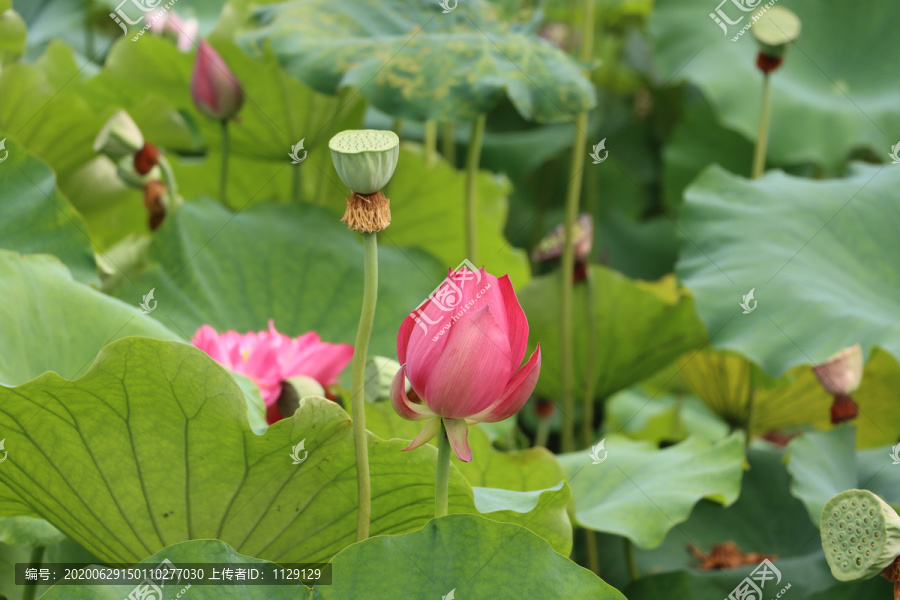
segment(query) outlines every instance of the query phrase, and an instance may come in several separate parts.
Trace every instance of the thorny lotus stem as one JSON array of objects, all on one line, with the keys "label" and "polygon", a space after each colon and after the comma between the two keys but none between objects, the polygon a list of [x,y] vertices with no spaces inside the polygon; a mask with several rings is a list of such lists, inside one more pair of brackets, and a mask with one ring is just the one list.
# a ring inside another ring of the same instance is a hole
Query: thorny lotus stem
[{"label": "thorny lotus stem", "polygon": [[[39,567],[42,562],[45,548],[44,546],[37,546],[33,548],[29,561],[30,565],[35,568]],[[30,585],[25,587],[22,596],[22,600],[33,600],[35,597],[37,586]]]},{"label": "thorny lotus stem", "polygon": [[426,165],[429,167],[433,167],[436,160],[437,148],[437,123],[433,118],[424,122],[424,141]]},{"label": "thorny lotus stem", "polygon": [[160,154],[157,165],[161,168],[162,175],[162,179],[166,186],[166,194],[169,201],[165,207],[168,212],[181,204],[181,198],[178,194],[178,188],[177,181],[170,163],[164,155]]},{"label": "thorny lotus stem", "polygon": [[583,443],[584,447],[590,447],[594,442],[594,431],[593,427],[594,413],[594,372],[593,368],[595,360],[595,322],[593,306],[594,302],[594,280],[588,264],[585,271],[586,301],[586,330],[588,347],[584,373],[584,400]]},{"label": "thorny lotus stem", "polygon": [[481,114],[473,123],[468,149],[466,179],[465,218],[466,250],[466,255],[469,260],[476,265],[480,264],[477,257],[477,178],[487,115]]},{"label": "thorny lotus stem", "polygon": [[451,449],[445,426],[442,419],[441,424],[441,430],[438,439],[439,443],[435,485],[435,518],[446,516],[448,511],[449,469],[450,465]]},{"label": "thorny lotus stem", "polygon": [[455,166],[456,162],[455,129],[454,123],[448,121],[446,122],[442,122],[440,128],[440,133],[442,153],[444,157],[450,164]]},{"label": "thorny lotus stem", "polygon": [[596,532],[590,529],[584,529],[588,558],[588,568],[598,576],[600,575],[600,562],[597,547]]},{"label": "thorny lotus stem", "polygon": [[[562,382],[562,452],[574,452],[573,393],[573,334],[572,303],[574,259],[574,226],[578,212],[579,200],[581,193],[589,112],[585,111],[577,115],[575,122],[575,136],[569,184],[566,202],[564,243],[561,264],[561,349],[560,353]],[[583,28],[580,58],[585,64],[592,59],[593,51],[594,19],[593,14],[594,4],[593,0],[583,0]]]},{"label": "thorny lotus stem", "polygon": [[377,233],[363,233],[365,258],[365,268],[363,302],[352,362],[351,371],[351,387],[352,420],[355,448],[358,489],[357,541],[365,540],[369,537],[371,504],[371,491],[366,428],[365,423],[365,404],[364,393],[366,356],[374,319],[377,297],[378,268],[377,257]]},{"label": "thorny lotus stem", "polygon": [[640,578],[640,574],[638,570],[634,552],[633,542],[628,538],[624,538],[624,550],[627,569],[630,577],[633,582]]},{"label": "thorny lotus stem", "polygon": [[745,447],[749,448],[751,442],[755,418],[755,390],[752,378],[752,370],[751,373],[751,380],[748,389],[747,417],[744,427],[746,432]]},{"label": "thorny lotus stem", "polygon": [[769,73],[764,73],[762,106],[753,163],[752,173],[752,177],[756,179],[760,178],[764,171],[766,159],[771,109],[771,78]]},{"label": "thorny lotus stem", "polygon": [[539,418],[538,421],[534,444],[534,448],[540,446],[546,448],[548,443],[550,430],[550,418]]},{"label": "thorny lotus stem", "polygon": [[221,120],[222,132],[222,159],[220,177],[220,200],[223,204],[227,204],[226,199],[227,178],[229,146],[229,139],[228,120]]}]

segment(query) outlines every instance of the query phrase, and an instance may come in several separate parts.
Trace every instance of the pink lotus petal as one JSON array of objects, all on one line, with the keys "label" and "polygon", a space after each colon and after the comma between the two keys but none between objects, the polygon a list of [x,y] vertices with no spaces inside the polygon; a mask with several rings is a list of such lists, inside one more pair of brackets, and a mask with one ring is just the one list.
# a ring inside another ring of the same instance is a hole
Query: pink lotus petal
[{"label": "pink lotus petal", "polygon": [[510,417],[518,412],[522,408],[533,392],[539,378],[541,363],[541,354],[539,343],[528,361],[513,377],[500,397],[486,409],[468,418],[478,422],[497,422]]},{"label": "pink lotus petal", "polygon": [[446,428],[447,434],[451,447],[458,458],[464,462],[471,462],[472,458],[472,452],[467,441],[467,433],[468,427],[465,420],[461,419],[444,419],[444,424]]},{"label": "pink lotus petal", "polygon": [[304,375],[313,378],[324,387],[336,383],[336,378],[352,359],[353,346],[346,344],[333,344],[321,341],[316,332],[310,332],[294,339],[277,331],[270,319],[267,330],[240,334],[232,330],[220,334],[208,325],[201,326],[192,338],[192,343],[220,364],[236,372],[247,376],[257,385],[268,409],[267,416],[269,423],[279,420],[281,416],[276,404],[282,392],[282,382],[294,376]]},{"label": "pink lotus petal", "polygon": [[430,418],[436,416],[432,411],[425,406],[413,403],[408,397],[406,391],[405,378],[405,364],[393,378],[390,393],[391,402],[394,409],[402,418],[409,420],[421,420]]},{"label": "pink lotus petal", "polygon": [[512,360],[508,338],[495,319],[489,306],[485,306],[475,312],[464,316],[448,330],[449,338],[443,351],[439,356],[424,391],[423,400],[435,413],[452,418],[463,418],[488,406],[500,395],[515,370]]}]

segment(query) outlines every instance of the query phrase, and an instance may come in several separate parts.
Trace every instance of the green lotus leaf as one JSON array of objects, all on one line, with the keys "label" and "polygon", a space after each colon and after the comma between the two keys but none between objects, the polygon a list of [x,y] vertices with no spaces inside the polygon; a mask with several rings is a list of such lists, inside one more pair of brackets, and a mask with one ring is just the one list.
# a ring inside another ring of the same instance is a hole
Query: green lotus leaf
[{"label": "green lotus leaf", "polygon": [[680,441],[691,436],[710,441],[718,441],[728,436],[730,428],[697,397],[668,394],[651,396],[638,390],[627,389],[613,395],[604,406],[604,431],[621,433],[633,439],[647,441],[654,443]]},{"label": "green lotus leaf", "polygon": [[791,442],[787,450],[790,457],[787,468],[792,477],[791,493],[803,502],[813,523],[818,526],[824,505],[834,496],[849,489],[868,489],[896,508],[900,510],[900,469],[894,468],[900,461],[892,459],[892,446],[862,450],[856,450],[856,428],[847,424],[827,432],[808,432]]},{"label": "green lotus leaf", "polygon": [[[392,221],[390,227],[381,234],[382,241],[395,245],[419,247],[441,260],[445,268],[456,268],[465,257],[464,214],[460,198],[464,196],[465,175],[442,160],[429,168],[420,149],[413,145],[403,145],[400,154],[400,167],[391,180],[386,192],[391,201]],[[503,235],[511,205],[507,197],[510,191],[509,182],[505,178],[481,171],[477,176],[479,265],[498,276],[508,274],[517,290],[531,279],[526,252],[510,245]],[[435,280],[434,287],[441,283]]]},{"label": "green lotus leaf", "polygon": [[129,298],[130,305],[105,295],[86,285],[74,281],[65,266],[53,257],[45,255],[22,256],[12,252],[0,251],[0,279],[3,283],[5,308],[0,314],[0,328],[4,333],[4,350],[0,355],[0,385],[18,385],[51,371],[67,378],[79,377],[87,371],[99,351],[110,342],[124,337],[138,335],[168,340],[180,339],[178,335],[144,314],[139,306],[141,295]]},{"label": "green lotus leaf", "polygon": [[420,531],[401,536],[378,536],[353,545],[333,558],[333,585],[314,586],[313,598],[317,600],[340,600],[354,598],[525,598],[555,599],[588,598],[599,600],[624,600],[624,596],[595,575],[553,551],[545,541],[522,527],[498,523],[473,515],[451,515],[429,521]]},{"label": "green lotus leaf", "polygon": [[[195,539],[221,539],[239,552],[279,563],[325,561],[356,539],[355,449],[348,415],[335,403],[321,398],[304,398],[293,417],[279,421],[259,436],[249,427],[245,397],[230,375],[200,350],[181,343],[129,337],[106,346],[91,369],[80,380],[68,381],[50,372],[17,388],[0,388],[0,421],[9,455],[0,472],[0,516],[41,516],[103,561],[133,563],[175,543]],[[433,516],[434,476],[437,450],[429,447],[403,454],[404,441],[387,442],[371,436],[369,452],[372,480],[372,534],[400,534],[418,529]],[[565,508],[569,489],[541,493],[533,513],[521,513],[522,504],[496,514],[499,520],[547,523]],[[450,512],[477,512],[474,492],[455,468],[450,475]],[[292,462],[292,448],[302,440],[309,454],[299,466]],[[65,454],[53,450],[65,446]]]},{"label": "green lotus leaf", "polygon": [[[743,426],[748,415],[748,401],[752,389],[753,399],[753,429],[756,434],[807,426],[823,429],[831,429],[830,408],[834,400],[825,390],[808,365],[795,367],[776,380],[766,378],[744,358],[732,352],[703,351],[686,355],[679,361],[680,375],[691,391],[699,396],[719,415],[734,426]],[[875,350],[866,364],[861,387],[853,395],[860,407],[860,416],[855,423],[860,432],[857,443],[862,447],[880,446],[897,440],[900,435],[900,417],[896,410],[896,390],[900,383],[900,366],[892,356],[882,350]]]},{"label": "green lotus leaf", "polygon": [[418,120],[466,121],[488,112],[505,95],[524,118],[544,122],[570,121],[575,114],[592,108],[596,102],[594,87],[582,74],[578,64],[557,47],[518,26],[498,21],[495,8],[483,0],[470,0],[444,15],[438,2],[430,4],[412,0],[386,0],[376,3],[359,0],[297,0],[259,8],[254,17],[258,28],[244,34],[238,39],[249,51],[259,54],[262,48],[271,49],[286,71],[320,92],[332,94],[345,87],[355,87],[375,107],[394,116]]},{"label": "green lotus leaf", "polygon": [[735,502],[739,494],[744,462],[743,440],[737,433],[715,444],[693,437],[661,451],[653,444],[632,441],[622,436],[610,436],[604,439],[604,445],[592,453],[587,450],[562,455],[558,458],[568,474],[576,506],[576,522],[587,528],[626,537],[642,548],[652,548],[661,544],[669,530],[687,520],[697,502],[705,498],[726,506]]},{"label": "green lotus leaf", "polygon": [[692,547],[704,553],[709,553],[714,545],[732,541],[743,553],[757,552],[774,556],[773,565],[781,572],[781,582],[769,580],[763,589],[765,599],[772,599],[790,583],[790,589],[781,597],[805,600],[852,600],[860,598],[890,598],[891,584],[880,578],[856,584],[840,583],[831,576],[823,554],[818,532],[807,516],[804,505],[790,494],[791,479],[785,468],[783,451],[768,446],[754,445],[747,453],[749,467],[743,474],[740,498],[728,508],[709,501],[701,501],[694,509],[689,519],[668,533],[663,544],[651,550],[635,549],[635,560],[642,578],[630,585],[619,539],[601,534],[598,546],[605,579],[623,590],[630,600],[651,600],[670,597],[691,600],[723,600],[758,566],[754,564],[736,568],[705,571],[698,568],[701,562],[688,551]]},{"label": "green lotus leaf", "polygon": [[[132,278],[116,293],[119,298],[132,298],[154,287],[159,307],[150,314],[188,339],[205,323],[220,331],[234,329],[241,332],[264,330],[271,318],[280,332],[295,336],[315,329],[324,341],[354,343],[358,323],[363,281],[363,248],[335,214],[313,206],[258,204],[236,214],[210,199],[200,199],[183,204],[160,228],[148,252],[148,261],[156,264],[144,274]],[[393,357],[396,353],[396,332],[404,317],[432,291],[445,273],[433,258],[425,253],[411,249],[382,248],[379,258],[380,274],[379,299],[369,352]],[[403,280],[403,287],[392,283]]]},{"label": "green lotus leaf", "polygon": [[[590,266],[595,288],[592,309],[596,325],[596,333],[593,371],[595,398],[602,399],[651,375],[671,362],[684,352],[701,346],[705,341],[705,333],[695,314],[692,300],[675,285],[673,278],[667,277],[657,282],[634,281],[606,267]],[[559,398],[561,393],[559,348],[560,285],[558,272],[533,279],[517,296],[528,318],[530,343],[533,348],[539,342],[542,350],[542,367],[536,393],[551,398]],[[574,289],[573,314],[578,324],[574,329],[574,390],[584,388],[588,343],[586,320],[588,295],[586,284],[579,284]]]},{"label": "green lotus leaf", "polygon": [[[832,168],[843,163],[852,151],[865,147],[886,161],[900,126],[900,115],[895,108],[900,102],[900,90],[881,74],[893,66],[894,23],[900,16],[900,5],[890,3],[878,4],[878,17],[840,0],[793,0],[789,6],[803,24],[803,33],[787,50],[784,65],[772,74],[772,113],[768,159],[772,164],[799,164],[812,162]],[[741,2],[710,3],[706,0],[659,0],[650,20],[656,62],[663,80],[687,80],[696,85],[713,105],[719,123],[744,135],[749,140],[756,140],[762,95],[762,76],[754,64],[759,48],[753,37],[752,19],[764,3],[756,0]],[[731,41],[745,27],[750,26],[736,41]],[[853,40],[852,44],[835,43],[841,40]],[[725,19],[739,22],[729,26]]]},{"label": "green lotus leaf", "polygon": [[900,254],[900,240],[893,225],[900,216],[900,207],[891,199],[900,179],[900,169],[857,165],[846,179],[815,181],[773,172],[757,182],[745,180],[714,166],[704,172],[686,192],[686,204],[680,224],[687,240],[677,270],[680,278],[695,295],[698,312],[717,348],[732,350],[759,364],[769,376],[778,376],[797,364],[818,364],[845,347],[860,343],[867,355],[873,346],[880,346],[900,359],[900,277],[889,258]]},{"label": "green lotus leaf", "polygon": [[22,253],[43,253],[52,254],[61,259],[79,281],[89,283],[98,280],[91,241],[82,217],[56,187],[56,178],[52,170],[42,161],[27,153],[25,149],[8,136],[5,143],[6,151],[0,151],[0,158],[8,152],[0,170],[0,187],[4,192],[0,207],[0,248],[16,251]]}]

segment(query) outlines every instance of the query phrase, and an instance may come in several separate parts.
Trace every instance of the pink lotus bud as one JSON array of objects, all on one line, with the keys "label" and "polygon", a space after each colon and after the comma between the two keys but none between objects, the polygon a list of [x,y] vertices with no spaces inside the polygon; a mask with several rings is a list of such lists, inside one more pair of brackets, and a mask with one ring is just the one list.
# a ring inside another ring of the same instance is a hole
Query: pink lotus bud
[{"label": "pink lotus bud", "polygon": [[[399,415],[409,420],[427,420],[426,426],[406,450],[424,445],[439,432],[442,419],[452,447],[459,460],[471,462],[472,454],[467,442],[467,422],[495,422],[508,418],[519,411],[533,392],[540,372],[541,353],[539,345],[525,365],[519,368],[526,353],[528,338],[528,323],[507,275],[498,279],[484,270],[472,271],[465,268],[450,272],[439,288],[402,323],[398,337],[398,359],[402,366],[392,382],[391,403]],[[411,401],[406,392],[406,378],[423,403],[418,404]]]},{"label": "pink lotus bud", "polygon": [[191,80],[191,90],[192,98],[198,110],[212,119],[223,121],[230,119],[239,111],[243,103],[243,92],[240,84],[235,76],[221,57],[205,40],[200,40]]},{"label": "pink lotus bud", "polygon": [[856,391],[860,385],[863,372],[863,357],[860,345],[856,344],[835,354],[824,363],[814,366],[813,370],[823,387],[832,395],[849,395]]}]

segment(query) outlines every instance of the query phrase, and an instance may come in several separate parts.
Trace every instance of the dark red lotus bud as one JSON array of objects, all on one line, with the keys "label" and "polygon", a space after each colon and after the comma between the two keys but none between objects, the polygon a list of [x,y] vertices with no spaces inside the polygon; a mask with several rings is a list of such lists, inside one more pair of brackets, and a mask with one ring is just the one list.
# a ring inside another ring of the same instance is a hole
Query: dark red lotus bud
[{"label": "dark red lotus bud", "polygon": [[756,62],[756,66],[765,74],[768,74],[778,69],[783,64],[784,60],[783,56],[781,57],[774,57],[759,51]]}]

